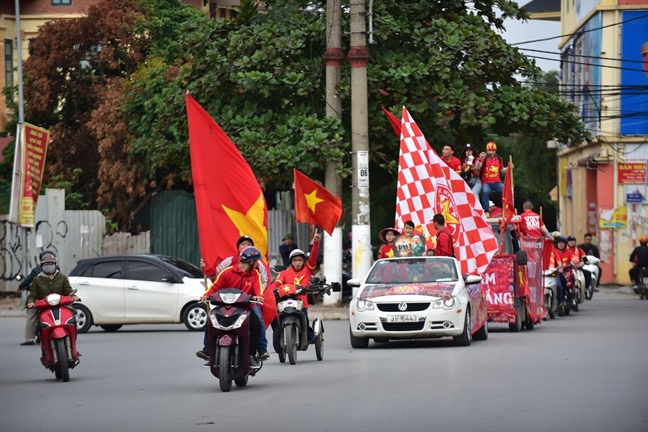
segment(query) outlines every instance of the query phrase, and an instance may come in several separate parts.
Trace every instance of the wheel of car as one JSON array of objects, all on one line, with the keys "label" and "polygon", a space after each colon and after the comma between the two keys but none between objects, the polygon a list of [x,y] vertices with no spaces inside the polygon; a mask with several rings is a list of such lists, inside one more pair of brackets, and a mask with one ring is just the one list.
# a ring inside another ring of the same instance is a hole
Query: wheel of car
[{"label": "wheel of car", "polygon": [[74,315],[76,322],[77,329],[77,333],[86,333],[91,327],[93,322],[91,313],[85,306],[78,304],[73,305],[74,311]]},{"label": "wheel of car", "polygon": [[357,337],[355,337],[351,331],[351,329],[349,326],[350,341],[352,348],[367,348],[369,343],[369,338]]},{"label": "wheel of car", "polygon": [[473,340],[487,340],[488,338],[488,322],[485,322],[483,326],[476,332],[473,335]]},{"label": "wheel of car", "polygon": [[186,307],[183,314],[182,320],[188,329],[192,331],[204,331],[207,321],[208,317],[206,308],[204,304],[198,303],[193,303]]},{"label": "wheel of car", "polygon": [[471,332],[471,328],[472,324],[470,312],[470,306],[467,306],[465,315],[465,319],[464,328],[462,334],[458,336],[453,337],[454,343],[457,346],[470,346],[472,338]]},{"label": "wheel of car", "polygon": [[121,328],[123,326],[121,325],[100,325],[100,327],[104,330],[108,332],[115,332]]}]

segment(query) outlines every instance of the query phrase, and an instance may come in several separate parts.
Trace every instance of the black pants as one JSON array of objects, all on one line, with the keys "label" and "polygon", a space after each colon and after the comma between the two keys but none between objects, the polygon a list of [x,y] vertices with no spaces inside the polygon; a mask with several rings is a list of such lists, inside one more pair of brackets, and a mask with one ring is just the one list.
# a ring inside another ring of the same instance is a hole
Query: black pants
[{"label": "black pants", "polygon": [[642,272],[639,271],[643,269],[643,274],[648,274],[648,268],[644,268],[636,266],[629,270],[629,274],[631,279],[637,287],[640,283],[639,279]]},{"label": "black pants", "polygon": [[250,341],[249,345],[250,351],[249,350],[250,355],[256,355],[258,350],[261,336],[261,330],[262,326],[261,322],[259,318],[255,312],[251,310],[249,315],[250,335]]},{"label": "black pants", "polygon": [[592,275],[590,271],[583,269],[581,269],[584,275],[585,280],[586,284],[585,288],[586,292],[589,288],[591,283]]}]

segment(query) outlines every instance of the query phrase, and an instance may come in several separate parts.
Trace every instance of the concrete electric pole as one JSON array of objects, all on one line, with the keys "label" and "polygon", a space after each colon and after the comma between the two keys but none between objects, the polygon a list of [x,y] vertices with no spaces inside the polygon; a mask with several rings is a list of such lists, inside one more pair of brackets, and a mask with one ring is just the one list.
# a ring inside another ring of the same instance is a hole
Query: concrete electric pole
[{"label": "concrete electric pole", "polygon": [[366,26],[365,22],[366,12],[365,0],[350,0],[350,49],[347,55],[351,68],[352,137],[353,188],[352,229],[353,261],[353,277],[362,279],[367,275],[372,263],[372,257],[370,225],[369,168],[367,74],[367,65],[369,57],[366,47]]},{"label": "concrete electric pole", "polygon": [[[341,49],[342,43],[341,18],[342,17],[341,0],[327,0],[327,28],[326,32],[327,48],[323,57],[326,63],[326,116],[338,119],[342,118],[342,105],[337,91],[337,87],[340,81],[340,68],[345,55]],[[345,222],[341,220],[331,236],[324,234],[324,274],[329,282],[342,282],[342,229],[340,223]],[[337,173],[337,165],[328,161],[326,169],[325,187],[337,197],[341,197],[342,179]],[[324,305],[335,305],[340,303],[342,292],[324,296]]]}]

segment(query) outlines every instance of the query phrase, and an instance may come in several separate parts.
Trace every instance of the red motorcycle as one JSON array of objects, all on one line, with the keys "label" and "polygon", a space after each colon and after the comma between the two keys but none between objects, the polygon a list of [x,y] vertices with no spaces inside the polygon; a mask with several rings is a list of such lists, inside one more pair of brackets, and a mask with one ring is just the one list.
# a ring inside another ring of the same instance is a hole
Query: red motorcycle
[{"label": "red motorcycle", "polygon": [[69,370],[79,364],[79,354],[76,348],[77,330],[73,311],[65,306],[73,303],[72,297],[53,293],[44,298],[35,302],[35,308],[40,309],[38,328],[42,352],[41,362],[47,368],[54,372],[57,379],[61,379],[64,383],[69,381]]},{"label": "red motorcycle", "polygon": [[242,291],[232,288],[226,288],[218,291],[210,296],[210,302],[214,307],[209,316],[211,324],[208,328],[208,334],[210,357],[210,369],[212,374],[219,379],[220,389],[224,392],[230,392],[233,379],[239,388],[247,385],[249,376],[254,376],[260,369],[249,368],[249,343],[250,339],[249,318],[253,311],[250,307],[253,297]]}]

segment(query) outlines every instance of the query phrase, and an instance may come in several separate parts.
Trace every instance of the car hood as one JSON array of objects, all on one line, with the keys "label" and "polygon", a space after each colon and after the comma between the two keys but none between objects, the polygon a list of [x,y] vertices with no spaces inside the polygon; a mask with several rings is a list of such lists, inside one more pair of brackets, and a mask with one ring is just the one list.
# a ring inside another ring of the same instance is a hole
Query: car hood
[{"label": "car hood", "polygon": [[420,295],[440,298],[452,295],[456,282],[445,282],[441,283],[409,284],[389,285],[391,284],[379,284],[366,286],[359,295],[359,299],[369,299],[379,297],[384,297],[400,295]]}]

